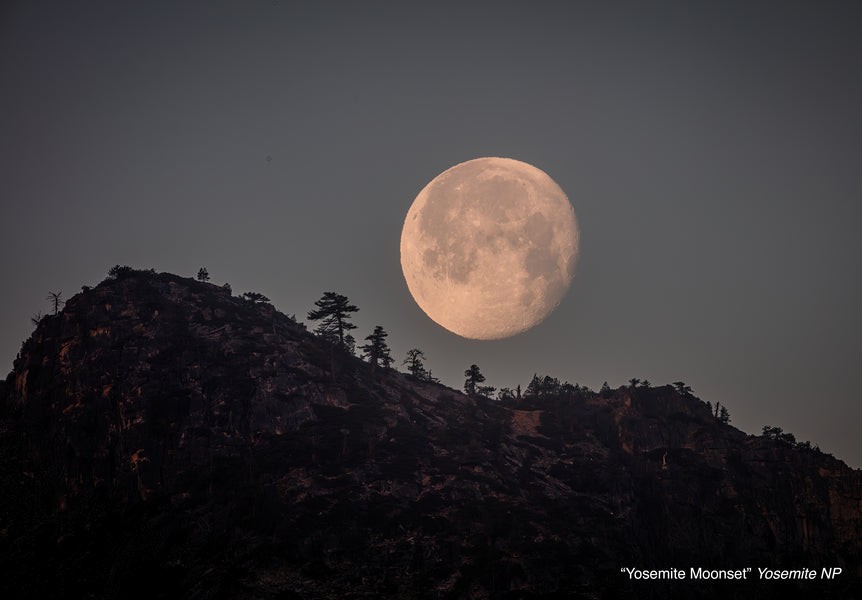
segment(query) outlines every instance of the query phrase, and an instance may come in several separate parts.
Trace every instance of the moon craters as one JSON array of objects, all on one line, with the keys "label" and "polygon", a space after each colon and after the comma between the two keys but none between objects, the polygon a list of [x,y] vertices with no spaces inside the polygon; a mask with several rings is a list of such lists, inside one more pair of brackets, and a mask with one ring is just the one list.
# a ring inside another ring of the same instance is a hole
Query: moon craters
[{"label": "moon craters", "polygon": [[440,325],[462,336],[477,339],[499,339],[526,330],[543,320],[559,303],[572,279],[578,251],[578,228],[571,205],[559,186],[541,170],[519,161],[501,158],[481,158],[456,165],[438,176],[420,192],[409,211],[402,231],[401,246],[402,269],[411,293],[424,312]]}]

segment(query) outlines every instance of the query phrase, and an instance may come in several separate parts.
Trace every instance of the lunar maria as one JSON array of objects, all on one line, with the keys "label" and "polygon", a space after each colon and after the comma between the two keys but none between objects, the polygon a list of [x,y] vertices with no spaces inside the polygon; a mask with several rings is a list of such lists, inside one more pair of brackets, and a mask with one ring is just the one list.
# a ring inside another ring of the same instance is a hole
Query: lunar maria
[{"label": "lunar maria", "polygon": [[421,191],[408,211],[401,236],[401,265],[409,290],[419,306],[430,318],[448,330],[466,338],[486,340],[505,338],[526,331],[541,322],[559,305],[574,277],[579,245],[579,231],[574,211],[565,193],[545,172],[526,163],[508,158],[484,157],[458,164],[438,175]]}]

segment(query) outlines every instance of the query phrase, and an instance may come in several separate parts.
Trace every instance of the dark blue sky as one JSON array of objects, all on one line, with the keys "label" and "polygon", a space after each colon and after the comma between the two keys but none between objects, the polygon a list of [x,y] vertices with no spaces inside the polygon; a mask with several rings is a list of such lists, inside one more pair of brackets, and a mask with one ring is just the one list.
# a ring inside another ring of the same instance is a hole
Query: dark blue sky
[{"label": "dark blue sky", "polygon": [[[0,12],[0,210],[3,293],[0,297],[0,361],[8,368],[50,290],[70,295],[99,281],[117,263],[193,276],[205,264],[216,282],[265,293],[283,312],[302,318],[327,289],[346,294],[359,308],[357,338],[383,324],[399,362],[413,345],[422,349],[435,376],[458,388],[470,363],[478,364],[492,386],[525,386],[535,371],[598,388],[606,380],[615,387],[636,376],[660,385],[682,379],[702,398],[727,405],[734,425],[754,434],[765,424],[780,426],[857,466],[862,466],[862,400],[858,378],[862,348],[862,236],[858,233],[862,187],[862,5],[852,2],[493,2],[489,3],[269,2],[6,2]],[[401,273],[398,254],[401,224],[414,197],[433,177],[454,164],[482,156],[512,157],[545,170],[568,194],[581,224],[581,256],[574,284],[558,310],[536,329],[505,341],[483,342],[463,340],[431,322],[412,301]]]}]

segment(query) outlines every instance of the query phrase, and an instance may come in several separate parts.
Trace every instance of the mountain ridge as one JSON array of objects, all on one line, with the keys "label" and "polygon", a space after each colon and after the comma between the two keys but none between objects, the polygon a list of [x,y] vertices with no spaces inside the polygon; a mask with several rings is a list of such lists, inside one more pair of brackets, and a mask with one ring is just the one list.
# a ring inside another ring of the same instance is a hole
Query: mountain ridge
[{"label": "mountain ridge", "polygon": [[[0,564],[7,573],[0,590],[19,597],[38,597],[61,590],[59,597],[355,598],[612,597],[742,597],[755,592],[766,598],[816,592],[821,597],[850,598],[862,574],[862,474],[831,456],[763,436],[751,436],[715,419],[703,401],[670,387],[622,388],[599,394],[584,390],[499,403],[369,365],[338,351],[268,304],[233,297],[226,288],[169,274],[130,270],[72,297],[60,313],[42,318],[0,389],[3,496],[0,530]],[[758,566],[785,569],[842,567],[845,576],[834,582],[690,582],[638,582],[623,577],[622,568],[668,568],[673,566],[733,569]]]}]

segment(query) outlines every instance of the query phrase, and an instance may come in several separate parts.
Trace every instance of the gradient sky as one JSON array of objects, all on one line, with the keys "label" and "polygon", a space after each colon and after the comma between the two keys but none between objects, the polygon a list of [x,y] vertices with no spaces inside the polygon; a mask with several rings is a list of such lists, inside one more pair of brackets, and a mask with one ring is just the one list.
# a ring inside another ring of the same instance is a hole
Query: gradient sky
[{"label": "gradient sky", "polygon": [[[47,292],[62,290],[65,298],[102,280],[115,263],[193,276],[205,265],[216,283],[265,293],[281,311],[302,319],[325,290],[341,292],[359,306],[357,339],[383,324],[399,364],[409,347],[421,347],[434,376],[459,389],[471,362],[479,365],[491,386],[526,386],[535,371],[598,389],[606,379],[615,388],[635,376],[659,385],[682,379],[703,399],[728,406],[733,425],[754,434],[767,424],[781,427],[862,468],[860,365],[862,357],[862,234],[862,4],[854,2],[288,2],[110,2],[5,2],[0,11],[0,258],[4,285],[0,301],[0,368],[7,373],[37,311],[48,311]],[[555,314],[526,334],[495,342],[465,341],[430,321],[412,300],[401,272],[398,252],[402,222],[414,198],[433,177],[456,163],[483,156],[511,157],[546,171],[569,194],[581,227],[581,257],[573,286]]]}]

